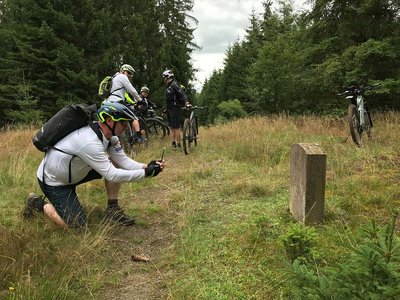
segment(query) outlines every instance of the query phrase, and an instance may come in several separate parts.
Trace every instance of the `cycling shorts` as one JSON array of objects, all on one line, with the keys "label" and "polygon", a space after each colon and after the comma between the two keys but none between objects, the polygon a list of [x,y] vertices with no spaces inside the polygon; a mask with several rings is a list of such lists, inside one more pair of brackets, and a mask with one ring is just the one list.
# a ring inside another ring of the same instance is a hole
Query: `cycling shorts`
[{"label": "cycling shorts", "polygon": [[180,128],[181,120],[181,109],[178,107],[174,107],[176,108],[169,108],[167,111],[168,122],[170,127],[174,129],[178,129]]}]

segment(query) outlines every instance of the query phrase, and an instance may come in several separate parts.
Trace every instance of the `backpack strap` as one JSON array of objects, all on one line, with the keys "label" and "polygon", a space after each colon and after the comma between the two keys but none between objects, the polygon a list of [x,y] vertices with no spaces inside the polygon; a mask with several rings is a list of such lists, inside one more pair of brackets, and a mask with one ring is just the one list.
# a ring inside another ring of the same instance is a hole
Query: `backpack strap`
[{"label": "backpack strap", "polygon": [[[103,135],[97,122],[89,122],[88,124],[91,128],[96,134],[102,143],[103,141]],[[69,173],[68,182],[71,183],[72,181],[72,161],[73,159],[76,155],[71,154],[53,146],[52,148],[63,153],[68,154],[72,156],[70,160],[68,170],[69,168]],[[45,180],[45,165],[46,161],[45,160],[43,167],[43,184]],[[45,151],[45,157],[46,155],[47,151],[46,153]]]},{"label": "backpack strap", "polygon": [[[115,96],[113,93],[124,88],[123,86],[113,91],[111,91],[112,89],[112,83],[111,85],[110,95],[109,96],[113,95]],[[112,82],[112,80],[119,74],[117,73],[116,73],[112,76],[111,81]]]},{"label": "backpack strap", "polygon": [[89,122],[89,124],[88,124],[91,128],[96,134],[99,139],[103,142],[103,135],[99,125],[97,122]]}]

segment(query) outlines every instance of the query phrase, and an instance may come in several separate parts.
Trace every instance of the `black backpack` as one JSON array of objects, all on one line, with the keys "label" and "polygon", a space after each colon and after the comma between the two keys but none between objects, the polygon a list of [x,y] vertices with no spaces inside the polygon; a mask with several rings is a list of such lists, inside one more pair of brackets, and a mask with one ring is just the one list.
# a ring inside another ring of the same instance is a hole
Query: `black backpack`
[{"label": "black backpack", "polygon": [[[32,140],[36,148],[42,152],[46,152],[60,140],[72,132],[87,125],[91,125],[95,119],[97,108],[95,104],[91,105],[85,104],[72,104],[65,107],[59,111],[43,125],[39,131],[34,136]],[[99,136],[98,132],[91,126],[98,136]]]}]

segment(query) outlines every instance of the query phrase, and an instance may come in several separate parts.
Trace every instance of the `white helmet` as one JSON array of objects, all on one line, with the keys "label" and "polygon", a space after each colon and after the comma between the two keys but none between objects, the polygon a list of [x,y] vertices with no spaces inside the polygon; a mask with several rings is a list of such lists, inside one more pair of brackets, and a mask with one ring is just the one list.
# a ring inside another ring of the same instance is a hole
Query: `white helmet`
[{"label": "white helmet", "polygon": [[170,79],[168,78],[173,78],[174,76],[173,72],[171,70],[167,70],[165,71],[164,71],[162,75],[164,79],[166,78]]},{"label": "white helmet", "polygon": [[140,92],[148,92],[149,94],[149,88],[147,86],[143,86],[142,88],[141,86]]},{"label": "white helmet", "polygon": [[126,71],[132,75],[136,72],[135,71],[134,69],[131,65],[127,64],[125,64],[121,66],[120,71],[122,74],[125,70]]}]

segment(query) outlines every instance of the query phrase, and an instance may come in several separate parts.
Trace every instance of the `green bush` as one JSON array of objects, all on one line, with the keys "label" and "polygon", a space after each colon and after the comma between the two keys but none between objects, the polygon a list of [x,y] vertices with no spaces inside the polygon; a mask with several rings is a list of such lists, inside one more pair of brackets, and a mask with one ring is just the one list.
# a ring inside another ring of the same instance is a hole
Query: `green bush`
[{"label": "green bush", "polygon": [[300,298],[307,297],[307,299],[399,299],[400,293],[400,251],[398,238],[395,234],[396,213],[393,217],[392,222],[386,226],[381,228],[372,221],[370,227],[360,229],[361,237],[356,243],[348,257],[333,267],[319,268],[318,272],[312,267],[300,260],[295,260],[293,264],[298,289],[300,292]]},{"label": "green bush", "polygon": [[299,223],[295,223],[288,226],[286,234],[281,237],[288,259],[292,262],[297,259],[304,260],[309,260],[313,258],[315,252],[314,249],[316,242],[316,233],[314,227],[308,227]]},{"label": "green bush", "polygon": [[18,86],[16,104],[15,109],[9,109],[5,111],[6,118],[12,123],[23,124],[28,124],[32,123],[37,124],[41,123],[44,119],[44,112],[36,108],[40,99],[34,98],[31,94],[31,90],[32,88],[30,84],[24,82]]},{"label": "green bush", "polygon": [[223,101],[217,106],[219,111],[219,117],[228,120],[244,117],[246,116],[246,112],[243,108],[241,103],[238,99],[234,99],[234,100]]}]

